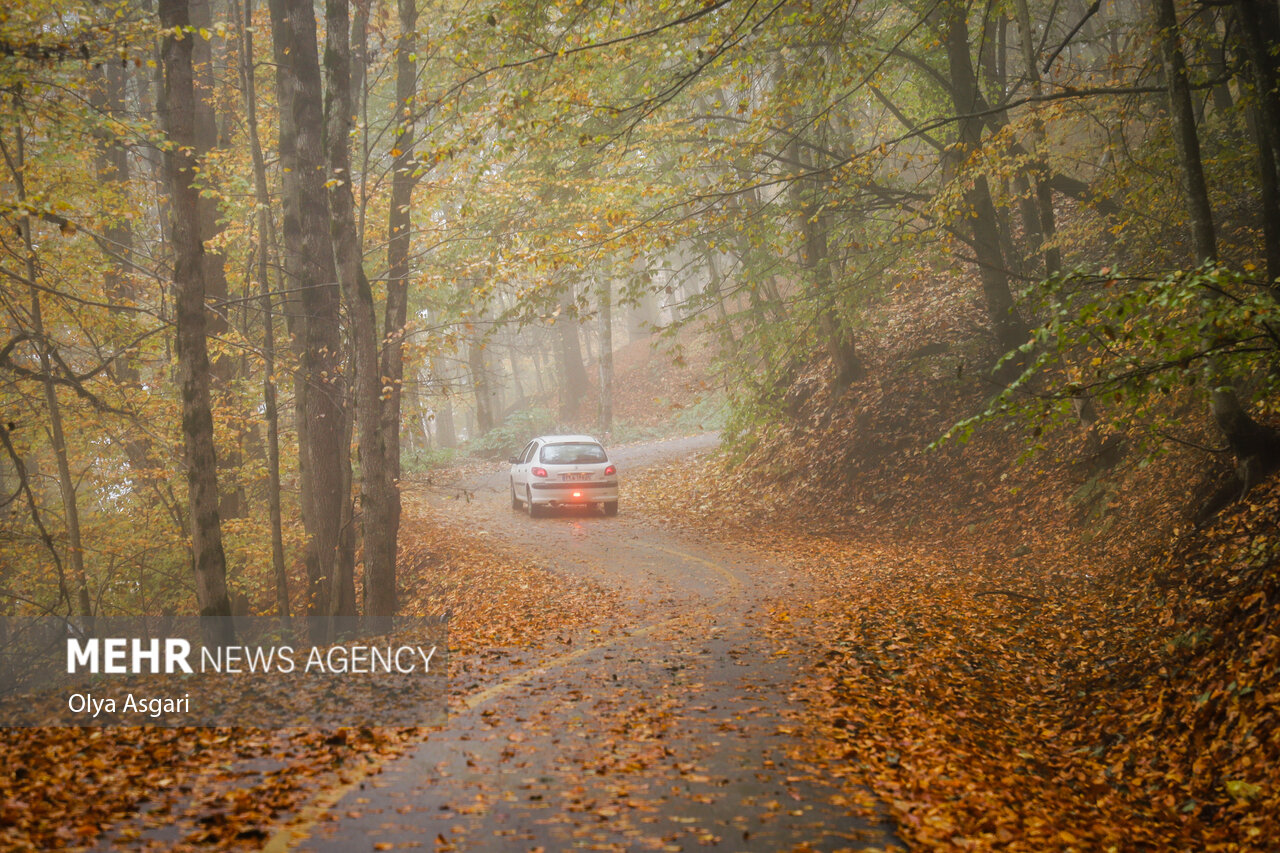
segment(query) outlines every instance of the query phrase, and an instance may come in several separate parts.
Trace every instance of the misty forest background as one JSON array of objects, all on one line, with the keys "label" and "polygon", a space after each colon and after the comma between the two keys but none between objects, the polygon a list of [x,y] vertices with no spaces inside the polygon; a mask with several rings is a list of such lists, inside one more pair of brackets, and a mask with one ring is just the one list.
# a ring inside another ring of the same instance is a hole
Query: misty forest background
[{"label": "misty forest background", "polygon": [[815,494],[854,495],[858,459],[965,453],[959,440],[996,432],[1014,457],[1070,434],[1091,472],[1188,446],[1227,465],[1198,509],[1209,515],[1259,481],[1276,463],[1277,278],[1280,274],[1280,16],[1272,1],[1076,0],[581,3],[187,0],[31,1],[0,8],[0,502],[0,653],[7,662],[58,647],[65,635],[199,631],[207,643],[228,644],[252,627],[321,641],[395,625],[401,480],[465,451],[502,459],[539,430],[574,427],[622,440],[634,433],[614,415],[613,352],[639,340],[705,359],[707,411],[723,406],[726,443],[743,485],[814,469]]}]

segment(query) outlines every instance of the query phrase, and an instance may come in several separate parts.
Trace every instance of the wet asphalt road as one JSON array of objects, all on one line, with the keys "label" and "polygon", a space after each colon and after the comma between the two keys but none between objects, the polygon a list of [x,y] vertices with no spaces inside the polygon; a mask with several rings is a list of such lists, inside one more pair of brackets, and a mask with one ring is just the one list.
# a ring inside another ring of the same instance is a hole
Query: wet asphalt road
[{"label": "wet asphalt road", "polygon": [[310,821],[273,839],[270,848],[316,851],[425,850],[825,850],[881,848],[893,842],[892,829],[832,777],[844,771],[839,760],[821,761],[804,752],[798,705],[788,697],[800,673],[801,653],[777,647],[761,629],[766,607],[793,594],[798,580],[749,553],[672,532],[627,512],[625,472],[655,461],[677,459],[715,444],[715,435],[623,447],[612,454],[622,473],[622,513],[616,519],[577,510],[535,520],[511,509],[504,471],[471,481],[472,501],[458,504],[470,523],[511,544],[567,578],[586,577],[621,592],[634,615],[626,629],[509,674],[455,704],[448,725],[418,747],[343,793]]}]

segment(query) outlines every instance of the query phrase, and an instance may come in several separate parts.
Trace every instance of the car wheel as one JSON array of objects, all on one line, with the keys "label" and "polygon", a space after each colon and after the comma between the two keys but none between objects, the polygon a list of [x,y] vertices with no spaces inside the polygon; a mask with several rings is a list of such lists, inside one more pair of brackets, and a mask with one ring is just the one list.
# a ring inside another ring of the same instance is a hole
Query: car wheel
[{"label": "car wheel", "polygon": [[511,485],[511,505],[513,510],[520,510],[522,507],[521,502],[517,494],[517,493],[513,482]]},{"label": "car wheel", "polygon": [[607,501],[603,503],[605,516],[616,516],[618,513],[618,501]]},{"label": "car wheel", "polygon": [[533,501],[530,487],[526,487],[526,501],[528,513],[531,518],[538,518],[542,516],[542,510]]}]

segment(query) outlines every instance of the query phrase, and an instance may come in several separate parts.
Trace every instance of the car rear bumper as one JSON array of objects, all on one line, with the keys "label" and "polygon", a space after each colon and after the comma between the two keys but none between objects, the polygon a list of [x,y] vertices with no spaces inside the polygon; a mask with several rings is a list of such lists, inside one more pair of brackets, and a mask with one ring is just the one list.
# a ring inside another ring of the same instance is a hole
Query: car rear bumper
[{"label": "car rear bumper", "polygon": [[536,504],[579,504],[618,501],[618,482],[602,482],[562,483],[531,483],[531,497]]}]

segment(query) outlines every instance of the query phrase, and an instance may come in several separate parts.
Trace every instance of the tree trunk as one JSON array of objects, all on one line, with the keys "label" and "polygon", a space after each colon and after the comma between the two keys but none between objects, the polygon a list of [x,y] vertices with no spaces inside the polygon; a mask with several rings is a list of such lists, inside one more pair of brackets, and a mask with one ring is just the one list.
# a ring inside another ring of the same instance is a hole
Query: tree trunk
[{"label": "tree trunk", "polygon": [[475,415],[476,437],[486,434],[495,426],[495,413],[491,404],[492,396],[490,386],[491,378],[485,352],[485,343],[478,334],[472,334],[468,339],[467,347],[468,353],[467,357],[475,405]]},{"label": "tree trunk", "polygon": [[[817,303],[817,323],[823,345],[835,368],[834,388],[842,390],[865,376],[865,369],[858,354],[853,336],[837,312],[838,297],[834,290],[834,280],[829,250],[830,216],[823,208],[824,201],[820,179],[816,177],[794,182],[792,186],[803,244],[802,261]],[[808,171],[813,166],[798,138],[791,144],[791,156],[799,168]],[[819,146],[824,145],[825,140],[819,138]]]},{"label": "tree trunk", "polygon": [[545,397],[547,393],[546,385],[544,381],[544,355],[543,350],[544,338],[543,329],[537,329],[534,335],[534,343],[531,354],[533,362],[535,381],[539,397]]},{"label": "tree trunk", "polygon": [[[368,176],[370,160],[370,144],[368,62],[370,54],[368,41],[371,0],[357,0],[352,4],[354,15],[351,25],[351,61],[350,88],[354,115],[359,115],[360,125],[359,175]],[[369,198],[369,181],[362,178],[357,208],[357,240],[361,247],[365,245],[367,213]]]},{"label": "tree trunk", "polygon": [[1174,140],[1179,159],[1190,220],[1195,263],[1213,262],[1217,260],[1216,238],[1212,211],[1203,169],[1187,68],[1181,46],[1173,0],[1153,0],[1161,57],[1169,97]]},{"label": "tree trunk", "polygon": [[[1217,262],[1216,237],[1207,186],[1203,170],[1186,63],[1183,55],[1173,0],[1152,0],[1159,44],[1169,98],[1174,140],[1177,149],[1188,206],[1192,239],[1197,263]],[[1242,491],[1247,491],[1261,475],[1275,467],[1280,458],[1280,435],[1275,430],[1257,423],[1245,410],[1235,389],[1225,380],[1219,356],[1211,356],[1208,360],[1211,412],[1235,457]],[[1214,341],[1206,341],[1206,345],[1213,346]],[[1221,298],[1214,293],[1209,298]]]},{"label": "tree trunk", "polygon": [[708,289],[714,302],[718,319],[722,329],[722,334],[726,342],[731,348],[735,347],[737,342],[733,330],[731,321],[726,307],[722,284],[722,276],[716,255],[718,250],[706,248],[704,252],[708,273]]},{"label": "tree trunk", "polygon": [[1274,51],[1280,40],[1280,16],[1275,5],[1264,0],[1236,0],[1234,6],[1239,19],[1240,43],[1249,62],[1255,96],[1250,108],[1258,151],[1259,170],[1268,279],[1274,288],[1280,287],[1275,282],[1280,276],[1280,73],[1277,69]]},{"label": "tree trunk", "polygon": [[[96,110],[117,120],[125,120],[125,92],[127,81],[127,68],[115,63],[105,63],[90,72],[90,101]],[[128,150],[109,132],[104,131],[97,137],[95,170],[98,180],[125,196],[128,192],[130,177]],[[104,274],[104,291],[115,305],[132,303],[137,295],[123,264],[112,260]],[[133,236],[129,217],[117,215],[109,217],[102,236],[120,257],[128,258],[133,252]],[[130,385],[137,385],[138,369],[129,353],[122,353],[113,366],[113,373],[118,382]],[[113,319],[123,330],[116,338],[124,343],[134,330],[130,312],[115,310]]]},{"label": "tree trunk", "polygon": [[[292,56],[287,19],[286,0],[268,0],[272,26],[278,112],[278,147],[282,202],[276,254],[281,268],[281,289],[280,306],[297,360],[293,376],[294,420],[298,438],[299,500],[300,515],[307,537],[302,556],[308,579],[304,606],[309,632],[314,632],[317,585],[313,574],[319,569],[310,535],[316,526],[314,496],[316,490],[309,460],[310,439],[307,418],[308,360],[305,348],[307,314],[302,302],[300,289],[306,271],[299,249],[302,239],[300,215],[301,205],[301,172],[297,154],[294,106],[298,97],[298,82],[291,70]],[[328,608],[327,588],[321,588],[324,609]]]},{"label": "tree trunk", "polygon": [[[75,481],[71,471],[60,404],[57,396],[51,354],[52,348],[44,327],[40,291],[33,286],[31,290],[30,320],[37,350],[45,402],[50,422],[50,435],[58,472],[59,494],[63,508],[67,539],[67,555],[76,592],[76,608],[81,630],[87,637],[95,634],[95,621],[88,586]],[[38,275],[31,217],[25,214],[19,221],[25,259],[25,274],[34,285]],[[13,178],[19,204],[25,204],[27,199],[25,175],[25,132],[20,125],[16,132],[16,159]]]},{"label": "tree trunk", "polygon": [[1254,137],[1257,154],[1262,221],[1264,240],[1264,254],[1267,276],[1274,296],[1280,299],[1280,286],[1277,282],[1280,277],[1280,178],[1278,174],[1276,154],[1266,137],[1269,132],[1257,103],[1253,100],[1248,107],[1248,126]]},{"label": "tree trunk", "polygon": [[[181,37],[166,35],[163,40],[165,130],[172,147],[165,151],[166,177],[171,198],[177,350],[182,406],[182,426],[190,508],[192,544],[201,632],[207,646],[234,645],[235,633],[226,583],[226,564],[221,537],[217,467],[210,400],[210,368],[205,338],[203,247],[200,237],[195,139],[195,96],[192,65],[192,36],[188,32]],[[161,26],[167,29],[191,26],[186,0],[159,0]]]},{"label": "tree trunk", "polygon": [[417,4],[413,0],[398,0],[398,11],[400,34],[396,58],[396,101],[399,112],[399,124],[395,133],[388,219],[388,273],[387,296],[384,319],[385,333],[382,355],[382,374],[386,379],[383,395],[383,420],[386,432],[390,464],[395,478],[401,474],[398,447],[403,371],[403,341],[406,329],[409,276],[409,256],[412,243],[412,192],[417,183],[414,147],[414,121],[417,73],[416,50]]},{"label": "tree trunk", "polygon": [[255,199],[258,206],[258,242],[256,259],[260,301],[263,318],[263,382],[264,416],[267,426],[267,497],[272,548],[272,564],[275,590],[277,624],[286,635],[292,631],[287,569],[282,530],[278,401],[275,375],[276,365],[273,308],[269,279],[268,249],[272,244],[271,199],[268,186],[265,160],[257,123],[252,16],[254,0],[245,0],[240,30],[241,42],[240,72],[245,101],[246,121],[254,173]]},{"label": "tree trunk", "polygon": [[647,270],[642,268],[637,270],[635,274],[645,277],[644,288],[640,294],[635,305],[628,313],[626,327],[628,343],[648,339],[653,333],[653,327],[657,325],[659,320],[657,302],[653,293],[648,288],[648,284],[651,279],[651,273]]},{"label": "tree trunk", "polygon": [[[120,346],[131,342],[138,333],[135,313],[131,310],[138,302],[139,294],[130,274],[128,262],[134,255],[133,227],[130,217],[117,212],[108,217],[102,236],[114,252],[103,275],[103,289],[111,305],[113,342]],[[147,486],[185,534],[185,523],[180,517],[176,493],[163,472],[165,465],[155,458],[154,449],[146,435],[136,429],[122,430],[118,439],[130,467],[130,479]],[[119,121],[127,121],[126,94],[129,75],[124,64],[105,63],[90,70],[90,103],[101,113]],[[110,130],[103,130],[97,136],[96,174],[98,179],[124,197],[131,192],[131,173],[128,149]],[[122,350],[111,366],[111,374],[119,385],[138,391],[144,391],[136,353]],[[140,114],[154,116],[154,107],[146,96],[149,89],[146,75],[138,75]],[[162,183],[162,167],[157,166],[154,179]],[[143,156],[159,151],[151,145],[143,150]],[[162,206],[161,221],[168,220],[167,206]],[[163,199],[165,194],[159,191],[156,196]]]},{"label": "tree trunk", "polygon": [[599,376],[599,392],[598,421],[600,432],[607,434],[611,432],[613,424],[613,383],[614,377],[612,319],[612,279],[608,276],[603,274],[599,298],[600,321],[599,326],[599,357],[597,361]]},{"label": "tree trunk", "polygon": [[[350,20],[347,0],[326,0],[326,84],[325,115],[331,239],[337,271],[349,317],[355,380],[355,405],[361,467],[360,488],[366,618],[367,626],[375,633],[390,632],[395,609],[395,537],[388,535],[393,505],[399,502],[383,429],[377,331],[372,292],[363,268],[363,252],[358,240],[350,155],[350,140],[353,110],[350,70]],[[346,608],[346,584],[340,581],[341,587],[332,602],[335,608],[334,635],[353,630],[354,604]]]},{"label": "tree trunk", "polygon": [[457,447],[458,442],[453,410],[452,401],[449,396],[443,396],[435,407],[435,417],[436,441],[441,448],[452,449]]},{"label": "tree trunk", "polygon": [[300,359],[299,436],[303,470],[303,518],[307,531],[306,563],[308,576],[307,614],[309,638],[318,644],[328,640],[329,588],[337,566],[343,502],[351,498],[343,492],[344,467],[350,465],[349,448],[344,442],[345,386],[339,318],[340,298],[329,230],[330,217],[326,200],[321,102],[322,89],[313,8],[307,0],[270,0],[282,103],[290,107],[281,113],[281,162],[286,172],[284,203],[285,269],[297,276],[287,283],[299,296],[295,320]]},{"label": "tree trunk", "polygon": [[[1044,160],[1046,137],[1044,126],[1038,114],[1034,114],[1032,129],[1032,153],[1036,158],[1030,167],[1037,217],[1035,232],[1036,238],[1036,248],[1042,252],[1046,276],[1056,275],[1061,269],[1061,258],[1058,249],[1052,245],[1056,230],[1055,212],[1053,207],[1052,190],[1049,183],[1049,170]],[[1018,19],[1022,55],[1025,71],[1031,82],[1032,95],[1037,98],[1042,95],[1042,84],[1027,0],[1016,0],[1015,6]]]},{"label": "tree trunk", "polygon": [[514,410],[522,410],[526,408],[528,403],[524,383],[521,377],[519,362],[520,353],[517,344],[517,334],[512,328],[506,327],[504,337],[504,345],[510,370],[511,386],[515,396]]},{"label": "tree trunk", "polygon": [[[985,175],[978,175],[965,193],[965,202],[971,213],[971,236],[988,313],[998,345],[1005,352],[1015,349],[1025,342],[1028,330],[1019,314],[1009,285],[1007,266],[1001,250],[997,215]],[[970,54],[965,3],[953,2],[948,4],[945,37],[953,104],[958,117],[958,145],[955,155],[961,169],[981,142],[983,119],[975,114],[979,109],[980,93]]]},{"label": "tree trunk", "polygon": [[[355,505],[352,496],[353,471],[349,455],[341,467],[342,481],[341,491],[345,497],[341,504],[341,512],[334,572],[331,577],[329,597],[328,629],[330,637],[334,639],[353,634],[359,626],[359,610],[356,598],[355,577],[356,538]],[[351,395],[344,406],[343,429],[343,446],[349,449],[352,445],[355,412],[354,385],[347,388]],[[354,354],[349,353],[349,373],[355,375]]]},{"label": "tree trunk", "polygon": [[[416,0],[398,0],[400,34],[396,59],[396,102],[401,118],[395,137],[388,219],[388,275],[380,374],[381,382],[380,432],[382,437],[385,469],[386,506],[379,535],[383,538],[384,557],[387,561],[386,574],[373,580],[380,585],[374,596],[366,589],[366,624],[377,633],[390,630],[392,617],[397,609],[395,570],[398,557],[398,537],[402,510],[399,491],[401,471],[400,430],[403,394],[403,343],[406,330],[409,275],[409,256],[412,238],[411,206],[413,189],[416,183],[414,154],[413,121],[417,71],[415,55],[417,11]],[[369,541],[366,530],[365,548],[368,556]]]},{"label": "tree trunk", "polygon": [[[215,340],[215,349],[211,356],[211,391],[215,406],[220,410],[234,410],[233,385],[240,372],[239,361],[232,352],[223,351],[216,341],[226,336],[230,328],[228,317],[229,288],[225,270],[226,259],[221,250],[205,247],[202,258],[206,303],[216,307],[206,309],[206,338]],[[194,134],[195,156],[201,160],[222,145],[214,101],[217,74],[215,69],[211,40],[192,36],[193,85],[195,96]],[[220,515],[223,519],[243,517],[247,511],[246,495],[242,486],[234,481],[242,462],[241,444],[243,437],[238,431],[226,439],[218,455],[221,487]],[[218,198],[202,193],[198,199],[199,239],[207,246],[222,233]],[[211,0],[189,0],[189,15],[193,28],[206,30],[212,25]]]},{"label": "tree trunk", "polygon": [[[38,532],[41,541],[49,552],[55,568],[59,592],[59,602],[71,607],[71,593],[67,585],[63,563],[54,539],[42,519],[37,498],[31,487],[31,480],[38,475],[38,469],[29,473],[27,464],[12,443],[8,426],[4,420],[0,418],[0,440],[13,466],[18,483],[18,489],[11,493],[7,488],[3,491],[16,497],[19,492],[24,495],[31,520]],[[3,580],[9,580],[6,574]]]},{"label": "tree trunk", "polygon": [[574,301],[573,283],[567,283],[562,298],[560,315],[556,321],[559,333],[561,372],[561,394],[560,419],[567,424],[577,419],[580,404],[590,385],[582,355],[577,321],[571,311]]}]

